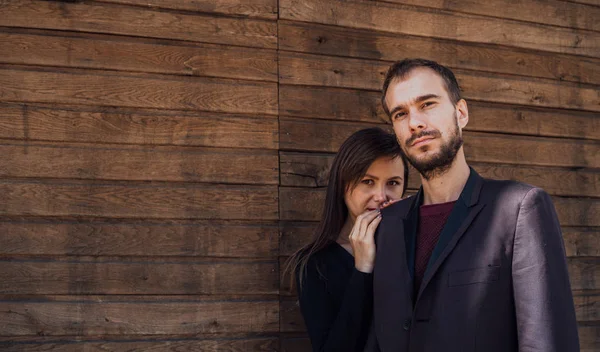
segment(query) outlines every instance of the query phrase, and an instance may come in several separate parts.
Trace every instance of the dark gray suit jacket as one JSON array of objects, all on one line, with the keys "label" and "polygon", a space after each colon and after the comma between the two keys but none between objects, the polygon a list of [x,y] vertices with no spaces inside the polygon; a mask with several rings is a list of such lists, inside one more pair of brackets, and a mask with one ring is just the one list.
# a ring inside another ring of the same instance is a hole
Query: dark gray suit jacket
[{"label": "dark gray suit jacket", "polygon": [[416,195],[382,210],[383,218],[376,235],[377,251],[374,274],[374,313],[372,331],[366,350],[388,352],[508,352],[512,351],[567,352],[579,351],[578,332],[561,231],[551,199],[543,190],[517,182],[482,179],[473,169],[463,191],[456,203],[434,249],[418,294],[413,298],[413,273],[415,246],[419,207],[422,201],[422,190]]}]

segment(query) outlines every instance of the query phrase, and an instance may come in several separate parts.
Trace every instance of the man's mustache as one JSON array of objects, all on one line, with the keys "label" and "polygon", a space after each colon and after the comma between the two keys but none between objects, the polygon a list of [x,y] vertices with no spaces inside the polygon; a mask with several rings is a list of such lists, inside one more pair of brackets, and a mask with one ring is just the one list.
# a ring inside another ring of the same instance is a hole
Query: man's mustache
[{"label": "man's mustache", "polygon": [[431,136],[435,138],[441,137],[441,133],[437,130],[430,130],[428,131],[422,131],[416,134],[414,134],[409,138],[405,142],[407,146],[410,146],[416,139],[427,136]]}]

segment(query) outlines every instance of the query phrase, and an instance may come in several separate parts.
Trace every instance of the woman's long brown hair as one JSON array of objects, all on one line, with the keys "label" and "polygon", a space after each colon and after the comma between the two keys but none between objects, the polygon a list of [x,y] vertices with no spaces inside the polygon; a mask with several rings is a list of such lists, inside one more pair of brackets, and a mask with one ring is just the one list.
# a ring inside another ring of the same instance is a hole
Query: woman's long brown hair
[{"label": "woman's long brown hair", "polygon": [[408,165],[402,155],[401,150],[394,135],[379,128],[366,128],[358,131],[351,135],[340,147],[335,157],[330,170],[324,207],[322,215],[312,241],[295,252],[289,259],[284,272],[287,274],[291,273],[292,281],[298,281],[301,289],[305,274],[307,264],[311,256],[326,247],[332,242],[336,241],[348,216],[348,210],[344,198],[346,190],[354,188],[357,184],[363,178],[371,164],[378,158],[383,157],[401,158],[404,166],[403,195],[406,190],[408,178]]}]

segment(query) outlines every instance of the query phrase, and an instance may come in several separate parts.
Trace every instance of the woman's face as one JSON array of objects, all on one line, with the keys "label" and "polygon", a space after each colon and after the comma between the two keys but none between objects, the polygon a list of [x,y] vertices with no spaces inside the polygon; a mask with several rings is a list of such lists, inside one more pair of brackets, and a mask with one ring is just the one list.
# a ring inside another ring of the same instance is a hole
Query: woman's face
[{"label": "woman's face", "polygon": [[356,217],[366,211],[379,208],[383,202],[388,201],[397,200],[402,197],[404,178],[404,167],[400,157],[393,158],[389,157],[379,157],[371,164],[366,173],[353,189],[347,189],[344,199],[349,212],[350,220],[355,221]]}]

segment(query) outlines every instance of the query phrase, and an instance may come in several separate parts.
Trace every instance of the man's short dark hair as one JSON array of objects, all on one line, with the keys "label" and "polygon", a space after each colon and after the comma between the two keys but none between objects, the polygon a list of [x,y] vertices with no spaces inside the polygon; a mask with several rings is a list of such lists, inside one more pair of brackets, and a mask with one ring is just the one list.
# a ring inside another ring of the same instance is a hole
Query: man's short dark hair
[{"label": "man's short dark hair", "polygon": [[455,104],[461,99],[461,94],[459,86],[454,74],[450,69],[434,61],[418,58],[413,59],[405,59],[401,61],[398,61],[391,65],[387,72],[382,91],[382,96],[381,100],[383,108],[387,115],[389,116],[390,112],[386,104],[385,99],[390,84],[395,78],[403,79],[411,72],[415,69],[423,67],[431,69],[439,75],[444,81],[446,86],[446,90],[452,103]]}]

